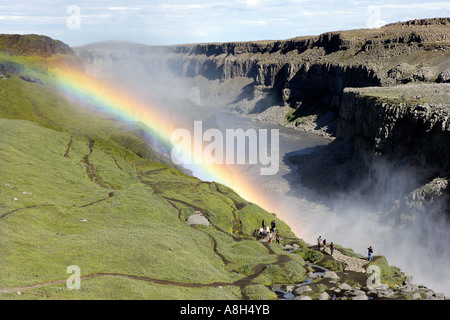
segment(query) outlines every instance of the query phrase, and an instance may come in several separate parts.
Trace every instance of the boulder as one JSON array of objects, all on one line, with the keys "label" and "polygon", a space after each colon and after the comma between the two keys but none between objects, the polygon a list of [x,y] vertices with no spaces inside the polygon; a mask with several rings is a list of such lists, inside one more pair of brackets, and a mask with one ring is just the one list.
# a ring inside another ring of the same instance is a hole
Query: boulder
[{"label": "boulder", "polygon": [[352,297],[352,300],[368,300],[368,296],[365,293],[355,296]]},{"label": "boulder", "polygon": [[351,286],[346,283],[343,283],[339,285],[339,289],[342,290],[347,291],[352,289]]},{"label": "boulder", "polygon": [[413,293],[411,297],[412,297],[413,301],[414,300],[422,299],[422,297],[420,293],[418,292],[414,292],[416,293]]},{"label": "boulder", "polygon": [[319,295],[318,300],[328,300],[330,299],[330,295],[326,292],[323,292]]},{"label": "boulder", "polygon": [[438,76],[436,80],[436,82],[441,83],[446,83],[450,82],[450,71],[442,71]]},{"label": "boulder", "polygon": [[203,215],[199,214],[193,214],[187,218],[186,222],[191,225],[193,224],[196,225],[202,225],[209,226],[210,224],[210,223]]},{"label": "boulder", "polygon": [[309,286],[305,285],[307,286],[302,286],[295,289],[293,291],[296,295],[300,295],[305,292],[312,291],[312,290]]},{"label": "boulder", "polygon": [[293,291],[295,287],[292,285],[288,285],[285,287],[285,291],[290,293],[291,292]]},{"label": "boulder", "polygon": [[408,274],[405,274],[405,278],[403,282],[403,285],[406,286],[411,285],[412,283],[412,279],[413,279],[412,275]]},{"label": "boulder", "polygon": [[379,290],[377,293],[377,298],[387,298],[391,297],[395,294],[394,291],[390,290]]},{"label": "boulder", "polygon": [[331,271],[326,271],[323,276],[323,278],[338,279],[339,279],[339,276],[335,273],[337,272]]},{"label": "boulder", "polygon": [[356,296],[362,295],[366,295],[366,293],[364,291],[360,290],[353,290],[351,293],[351,295]]}]

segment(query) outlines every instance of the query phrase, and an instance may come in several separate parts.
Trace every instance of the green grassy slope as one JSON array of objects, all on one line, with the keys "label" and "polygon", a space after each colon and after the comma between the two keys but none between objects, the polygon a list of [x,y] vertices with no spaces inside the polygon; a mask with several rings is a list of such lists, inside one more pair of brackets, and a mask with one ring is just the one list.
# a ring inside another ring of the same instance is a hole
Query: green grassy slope
[{"label": "green grassy slope", "polygon": [[[200,181],[170,166],[170,161],[155,150],[143,139],[142,126],[124,123],[81,102],[69,100],[54,89],[44,69],[33,71],[25,67],[13,70],[0,81],[0,299],[199,299],[276,298],[268,286],[276,282],[286,283],[302,280],[305,274],[304,261],[296,255],[285,255],[278,244],[257,242],[252,234],[263,219],[269,221],[277,217],[248,202],[223,185]],[[66,285],[70,265],[80,266],[81,290],[69,290]],[[43,60],[36,57],[20,57],[1,55],[0,62],[26,66]],[[210,220],[211,226],[191,226],[186,223],[186,217],[199,211]],[[277,220],[280,232],[286,241],[298,241],[285,223]]]}]

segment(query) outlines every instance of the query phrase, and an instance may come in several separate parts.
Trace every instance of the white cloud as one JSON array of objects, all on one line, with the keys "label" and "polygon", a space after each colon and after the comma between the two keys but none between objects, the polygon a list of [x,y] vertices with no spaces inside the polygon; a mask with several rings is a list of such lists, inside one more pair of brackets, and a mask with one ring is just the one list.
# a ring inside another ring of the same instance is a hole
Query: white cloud
[{"label": "white cloud", "polygon": [[134,7],[125,7],[121,6],[123,7],[108,7],[108,10],[121,11],[140,11],[141,9],[142,8]]},{"label": "white cloud", "polygon": [[422,3],[405,3],[385,4],[379,5],[380,8],[393,9],[415,9],[436,10],[445,9],[449,10],[450,6],[449,2],[426,2]]}]

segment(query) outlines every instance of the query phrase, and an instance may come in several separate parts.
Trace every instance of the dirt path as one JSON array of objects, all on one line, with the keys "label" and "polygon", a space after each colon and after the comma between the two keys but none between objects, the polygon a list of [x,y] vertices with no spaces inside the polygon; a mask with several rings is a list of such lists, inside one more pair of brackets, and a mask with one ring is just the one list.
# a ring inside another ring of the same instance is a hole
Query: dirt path
[{"label": "dirt path", "polygon": [[[248,299],[244,293],[243,289],[252,283],[253,279],[257,277],[264,271],[266,266],[271,265],[282,265],[291,259],[285,255],[279,255],[276,261],[272,263],[263,263],[259,264],[253,268],[253,272],[248,276],[242,278],[231,283],[226,282],[198,283],[181,282],[159,279],[149,277],[126,274],[114,273],[97,273],[81,276],[79,280],[85,280],[102,277],[110,276],[121,277],[153,283],[159,284],[195,288],[212,287],[235,286],[240,287],[243,299]],[[67,279],[60,279],[42,283],[24,286],[8,288],[0,288],[0,295],[5,294],[10,294],[39,288],[47,286],[63,284],[66,283]]]},{"label": "dirt path", "polygon": [[24,210],[37,208],[46,207],[55,206],[51,204],[44,204],[42,205],[35,205],[22,208],[19,208],[5,213],[0,215],[0,219],[1,219],[13,213]]},{"label": "dirt path", "polygon": [[[342,262],[346,264],[345,270],[354,271],[358,272],[365,273],[365,269],[364,266],[369,262],[365,259],[364,259],[353,257],[348,256],[343,254],[337,250],[336,249],[333,251],[333,255],[332,257],[336,260]],[[326,253],[330,254],[330,250],[328,246],[325,251]]]},{"label": "dirt path", "polygon": [[70,149],[73,143],[73,136],[71,136],[69,141],[67,145],[67,147],[63,156],[66,157],[67,157],[70,151]]},{"label": "dirt path", "polygon": [[84,156],[82,160],[82,161],[85,165],[85,169],[86,173],[90,180],[103,188],[112,189],[116,189],[115,187],[111,186],[109,186],[101,181],[98,177],[97,174],[97,170],[94,165],[91,164],[89,158],[91,155],[93,151],[94,144],[94,140],[90,137],[86,135],[87,140],[88,138],[89,146],[89,153]]}]

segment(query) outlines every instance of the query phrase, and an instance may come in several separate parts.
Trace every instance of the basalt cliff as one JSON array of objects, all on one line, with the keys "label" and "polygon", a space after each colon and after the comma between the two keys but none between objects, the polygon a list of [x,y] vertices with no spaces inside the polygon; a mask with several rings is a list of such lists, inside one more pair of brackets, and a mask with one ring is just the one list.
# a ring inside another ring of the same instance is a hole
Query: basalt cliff
[{"label": "basalt cliff", "polygon": [[192,44],[160,47],[118,43],[113,42],[83,46],[75,49],[88,61],[90,71],[104,74],[108,65],[118,65],[125,60],[141,61],[141,66],[149,76],[164,77],[167,73],[183,79],[190,87],[198,87],[201,104],[253,117],[255,120],[292,126],[305,131],[311,131],[331,138],[335,137],[341,103],[344,95],[344,88],[351,87],[386,86],[410,83],[450,82],[450,18],[407,21],[388,25],[377,29],[365,29],[327,33],[278,41],[268,41]]},{"label": "basalt cliff", "polygon": [[[373,178],[373,161],[395,160],[396,165],[413,170],[417,180],[405,189],[414,192],[431,183],[439,188],[425,188],[439,195],[446,192],[449,167],[448,113],[450,72],[450,18],[436,18],[393,23],[377,29],[365,29],[333,32],[278,41],[191,44],[170,46],[150,46],[112,42],[88,45],[74,49],[83,58],[89,71],[103,76],[113,69],[120,72],[122,63],[129,67],[129,62],[138,63],[140,71],[160,82],[170,76],[182,80],[182,85],[195,91],[195,101],[205,106],[236,113],[260,121],[288,126],[325,136],[335,141],[328,146],[300,158],[294,157],[289,160],[299,165],[303,185],[322,190],[325,184],[329,194],[355,188],[368,192],[358,184],[366,177]],[[373,180],[366,185],[374,186]]]}]

